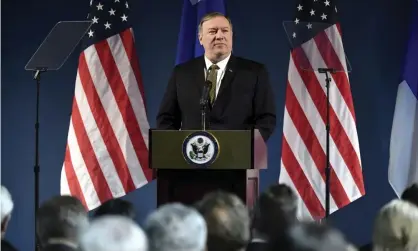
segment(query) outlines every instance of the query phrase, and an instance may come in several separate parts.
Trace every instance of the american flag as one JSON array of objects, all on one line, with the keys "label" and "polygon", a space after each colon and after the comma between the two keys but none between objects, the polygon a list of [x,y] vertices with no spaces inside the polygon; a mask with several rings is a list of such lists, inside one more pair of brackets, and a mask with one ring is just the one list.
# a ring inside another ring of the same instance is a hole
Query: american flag
[{"label": "american flag", "polygon": [[152,172],[148,167],[148,135],[149,125],[146,112],[144,90],[134,40],[134,35],[130,23],[130,6],[126,0],[91,0],[90,5],[90,12],[88,17],[92,22],[92,26],[83,39],[83,49],[79,57],[72,110],[64,162],[61,175],[61,194],[70,194],[80,199],[88,210],[96,208],[109,199],[120,197],[146,184],[152,180]]},{"label": "american flag", "polygon": [[356,119],[350,87],[348,72],[349,65],[346,59],[342,41],[341,30],[337,17],[338,11],[334,0],[299,0],[295,9],[296,15],[294,20],[285,27],[292,46],[289,64],[283,129],[281,169],[279,182],[290,185],[299,195],[299,217],[317,220],[325,217],[325,190],[326,144],[326,107],[327,107],[325,75],[318,72],[318,68],[334,68],[337,73],[331,74],[329,119],[330,123],[330,198],[330,214],[365,195],[360,152],[356,126]]}]

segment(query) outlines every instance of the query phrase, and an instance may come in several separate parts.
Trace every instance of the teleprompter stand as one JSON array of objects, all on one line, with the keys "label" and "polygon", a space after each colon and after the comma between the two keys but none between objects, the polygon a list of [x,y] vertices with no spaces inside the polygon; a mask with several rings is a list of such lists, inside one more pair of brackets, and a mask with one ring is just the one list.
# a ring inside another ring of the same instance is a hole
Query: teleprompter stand
[{"label": "teleprompter stand", "polygon": [[[325,77],[317,79],[326,94],[326,116],[325,123],[326,137],[325,146],[326,160],[324,172],[325,176],[325,218],[328,218],[330,214],[330,178],[331,174],[330,159],[330,119],[329,115],[330,111],[330,91],[333,74],[340,72],[351,72],[351,67],[348,60],[345,55],[341,56],[338,52],[340,49],[343,54],[342,43],[338,42],[340,40],[337,28],[330,23],[308,22],[303,22],[299,21],[284,21],[283,25],[289,41],[292,51],[291,57],[295,65],[296,69],[315,73],[324,74]],[[317,218],[322,218],[323,216],[318,215]],[[334,45],[331,41],[337,41]],[[303,83],[294,83],[298,85]]]},{"label": "teleprompter stand", "polygon": [[33,78],[36,82],[36,104],[35,139],[35,157],[34,172],[35,176],[34,189],[35,204],[34,202],[35,224],[35,250],[37,250],[38,245],[38,241],[36,237],[36,213],[39,206],[39,175],[40,171],[39,158],[39,110],[41,74],[50,71],[55,71],[61,68],[93,23],[90,21],[61,21],[56,23],[49,33],[25,66],[25,70],[33,72]]}]

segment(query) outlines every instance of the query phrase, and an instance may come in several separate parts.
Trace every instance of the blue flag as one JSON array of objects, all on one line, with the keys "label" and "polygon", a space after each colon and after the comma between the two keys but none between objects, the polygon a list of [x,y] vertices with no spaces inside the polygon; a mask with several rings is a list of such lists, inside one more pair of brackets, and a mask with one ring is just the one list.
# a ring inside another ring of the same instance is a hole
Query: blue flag
[{"label": "blue flag", "polygon": [[398,88],[395,112],[394,115],[390,145],[389,176],[389,182],[398,196],[402,194],[405,189],[414,183],[418,182],[418,0],[414,0],[410,28],[410,35],[402,78]]},{"label": "blue flag", "polygon": [[184,0],[182,13],[181,24],[178,41],[176,63],[176,65],[190,60],[196,57],[203,55],[204,51],[198,40],[198,26],[201,18],[206,14],[212,12],[218,12],[226,14],[224,0]]}]

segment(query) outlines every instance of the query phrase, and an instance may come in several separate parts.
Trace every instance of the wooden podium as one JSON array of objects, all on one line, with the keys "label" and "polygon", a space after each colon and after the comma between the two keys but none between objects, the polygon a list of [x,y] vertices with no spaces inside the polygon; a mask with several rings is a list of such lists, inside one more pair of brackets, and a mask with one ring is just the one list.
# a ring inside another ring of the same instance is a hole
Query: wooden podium
[{"label": "wooden podium", "polygon": [[240,197],[246,203],[248,207],[252,208],[258,195],[259,187],[259,169],[267,169],[267,147],[258,130],[209,130],[205,131],[193,130],[183,130],[179,131],[169,130],[157,130],[151,129],[149,135],[149,167],[155,170],[157,181],[157,206],[172,202],[179,202],[189,205],[202,198],[204,194],[216,190],[221,190],[233,193]]}]

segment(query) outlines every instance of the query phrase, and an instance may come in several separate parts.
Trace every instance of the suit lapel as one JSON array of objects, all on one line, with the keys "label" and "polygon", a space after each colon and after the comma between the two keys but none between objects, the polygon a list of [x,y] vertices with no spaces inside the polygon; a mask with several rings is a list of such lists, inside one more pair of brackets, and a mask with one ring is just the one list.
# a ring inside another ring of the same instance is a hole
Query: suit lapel
[{"label": "suit lapel", "polygon": [[194,80],[199,92],[199,98],[202,94],[202,93],[205,81],[205,75],[204,71],[205,67],[205,64],[203,56],[202,56],[198,58],[197,57],[196,69],[194,70],[195,76],[194,75]]},{"label": "suit lapel", "polygon": [[[216,103],[221,103],[222,105],[222,101],[221,100],[225,92],[231,83],[233,81],[237,71],[236,64],[236,59],[232,54],[227,64],[225,69],[225,73],[223,79],[222,79],[218,94],[214,104],[215,107],[218,104]],[[219,100],[220,102],[217,101]]]}]

